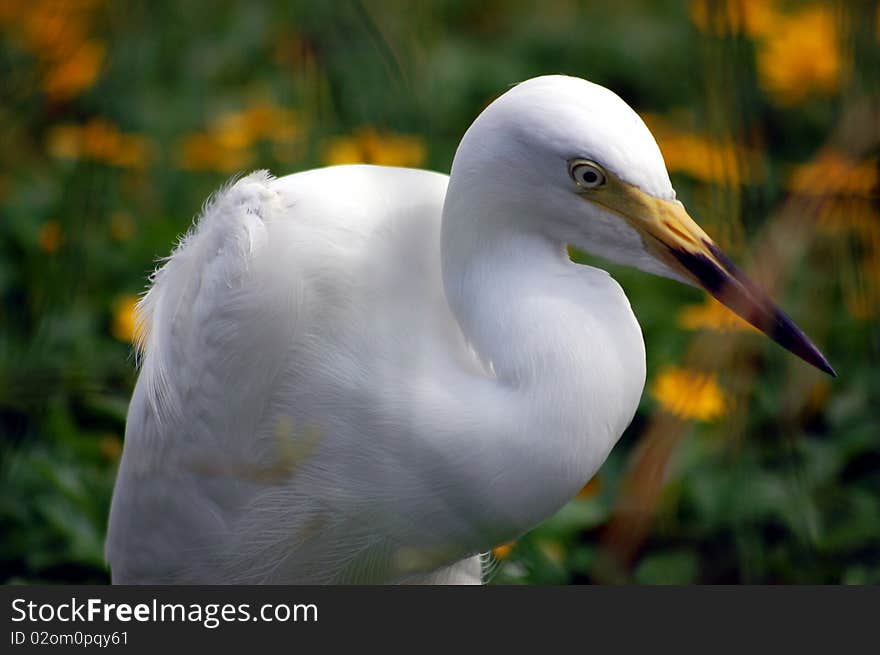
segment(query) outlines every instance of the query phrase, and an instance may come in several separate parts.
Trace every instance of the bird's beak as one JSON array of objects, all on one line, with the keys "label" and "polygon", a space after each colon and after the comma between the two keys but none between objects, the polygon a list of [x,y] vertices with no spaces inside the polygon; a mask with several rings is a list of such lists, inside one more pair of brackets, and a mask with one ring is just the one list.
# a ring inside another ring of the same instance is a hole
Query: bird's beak
[{"label": "bird's beak", "polygon": [[741,317],[766,334],[783,347],[824,372],[836,377],[836,373],[815,345],[773,301],[732,262],[689,215],[682,204],[676,200],[665,200],[652,196],[629,184],[609,175],[607,184],[601,188],[590,191],[588,198],[621,216],[640,234],[647,251],[685,278],[692,280]]}]

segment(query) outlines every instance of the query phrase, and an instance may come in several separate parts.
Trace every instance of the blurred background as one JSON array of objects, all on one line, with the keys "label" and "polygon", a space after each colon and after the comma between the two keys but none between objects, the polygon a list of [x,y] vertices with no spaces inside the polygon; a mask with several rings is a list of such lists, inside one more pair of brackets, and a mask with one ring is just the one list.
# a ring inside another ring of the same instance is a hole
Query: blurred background
[{"label": "blurred background", "polygon": [[778,348],[695,289],[612,266],[631,300],[648,342],[648,385],[637,416],[601,471],[560,514],[518,541],[494,549],[493,583],[879,583],[880,565],[880,16],[876,2],[674,1],[461,0],[222,3],[191,1],[1,0],[0,14],[0,579],[9,582],[107,582],[102,550],[113,480],[122,447],[127,404],[136,376],[132,347],[134,305],[155,266],[188,228],[208,195],[233,175],[264,167],[279,175],[328,164],[362,161],[448,171],[458,140],[479,111],[514,82],[547,72],[577,75],[610,87],[638,110],[658,139],[680,197],[701,224],[772,293],[826,354],[840,376],[833,380]]}]

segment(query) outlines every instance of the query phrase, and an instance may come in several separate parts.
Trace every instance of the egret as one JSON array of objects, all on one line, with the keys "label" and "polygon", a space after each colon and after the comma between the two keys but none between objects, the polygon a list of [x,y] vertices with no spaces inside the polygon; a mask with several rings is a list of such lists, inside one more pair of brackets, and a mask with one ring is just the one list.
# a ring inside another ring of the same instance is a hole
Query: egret
[{"label": "egret", "polygon": [[722,253],[676,198],[658,145],[638,115],[611,90],[578,78],[546,75],[516,85],[490,104],[467,130],[456,152],[450,175],[404,168],[357,165],[328,167],[276,178],[261,170],[218,191],[194,226],[156,273],[140,307],[140,371],[128,413],[124,450],[112,501],[106,553],[116,583],[481,583],[481,553],[516,538],[556,512],[595,474],[634,415],[645,383],[646,363],[642,333],[621,286],[605,271],[569,261],[568,244],[620,264],[702,287],[784,347],[832,376],[828,361],[786,315]]}]

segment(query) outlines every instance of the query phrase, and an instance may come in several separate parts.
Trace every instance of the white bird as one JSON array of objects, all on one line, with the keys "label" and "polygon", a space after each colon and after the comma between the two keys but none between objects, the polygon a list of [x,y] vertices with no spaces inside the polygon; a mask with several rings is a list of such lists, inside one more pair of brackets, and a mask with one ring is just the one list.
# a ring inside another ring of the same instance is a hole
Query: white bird
[{"label": "white bird", "polygon": [[106,552],[115,583],[480,583],[481,553],[524,534],[557,511],[595,474],[634,415],[646,380],[645,348],[640,328],[621,287],[603,270],[570,262],[567,244],[619,263],[703,287],[792,352],[833,375],[819,350],[721,252],[677,201],[658,145],[638,115],[612,91],[578,78],[547,75],[518,84],[491,104],[468,129],[457,150],[450,175],[402,168],[342,165],[277,178],[256,172],[215,194],[198,222],[156,274],[141,304],[141,370],[128,413],[124,450],[112,503]]}]

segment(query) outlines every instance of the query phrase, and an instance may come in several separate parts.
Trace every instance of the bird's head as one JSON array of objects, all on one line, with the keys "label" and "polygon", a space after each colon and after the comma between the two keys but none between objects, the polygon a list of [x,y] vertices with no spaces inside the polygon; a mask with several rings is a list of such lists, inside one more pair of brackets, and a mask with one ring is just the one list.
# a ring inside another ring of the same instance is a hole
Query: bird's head
[{"label": "bird's head", "polygon": [[603,87],[575,77],[543,76],[519,84],[497,99],[479,116],[462,141],[453,164],[451,186],[480,186],[506,220],[520,222],[517,228],[542,233],[555,242],[569,244],[610,261],[699,286],[785,348],[825,372],[836,375],[823,355],[785,313],[723,253],[709,235],[693,220],[675,194],[660,149],[645,123],[620,97]]}]

